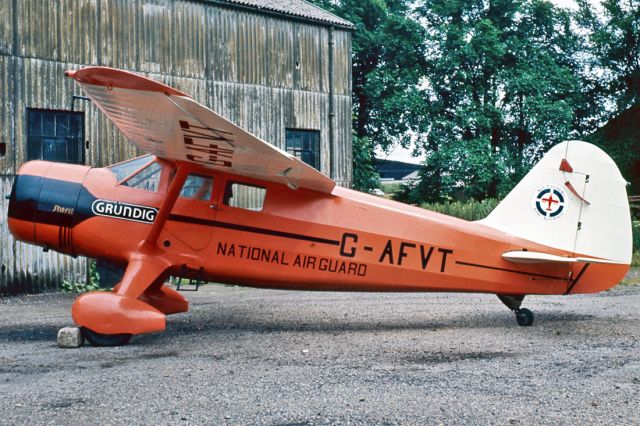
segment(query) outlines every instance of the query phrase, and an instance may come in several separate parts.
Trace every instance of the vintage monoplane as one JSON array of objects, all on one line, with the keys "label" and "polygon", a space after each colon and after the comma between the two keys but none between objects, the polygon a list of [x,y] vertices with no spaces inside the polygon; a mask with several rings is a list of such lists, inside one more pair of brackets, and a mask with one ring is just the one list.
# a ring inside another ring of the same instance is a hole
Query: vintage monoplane
[{"label": "vintage monoplane", "polygon": [[563,142],[553,147],[486,219],[472,223],[337,186],[331,179],[291,155],[255,137],[176,89],[132,73],[103,67],[90,67],[65,73],[78,82],[86,94],[134,145],[150,154],[104,168],[39,161],[24,163],[15,180],[9,204],[9,228],[17,239],[64,253],[100,258],[126,267],[123,277],[111,292],[92,292],[79,296],[72,306],[72,316],[92,345],[125,345],[133,335],[164,330],[167,315],[187,311],[188,301],[165,283],[170,275],[248,286],[302,290],[424,292],[431,291],[495,293],[515,314],[519,325],[532,325],[533,313],[520,307],[525,295],[590,293],[608,289],[623,279],[631,261],[631,224],[625,182],[614,162],[599,147],[580,141]]}]

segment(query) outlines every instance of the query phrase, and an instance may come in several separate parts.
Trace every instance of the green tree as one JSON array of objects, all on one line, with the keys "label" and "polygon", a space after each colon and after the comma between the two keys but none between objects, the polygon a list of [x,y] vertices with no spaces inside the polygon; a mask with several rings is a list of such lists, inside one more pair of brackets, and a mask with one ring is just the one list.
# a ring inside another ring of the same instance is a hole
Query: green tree
[{"label": "green tree", "polygon": [[[353,23],[355,27],[352,44],[353,126],[356,139],[354,143],[354,174],[359,180],[358,189],[371,189],[361,184],[372,185],[374,181],[370,173],[366,179],[360,179],[367,172],[368,164],[358,162],[363,158],[371,158],[375,149],[379,147],[385,150],[396,144],[408,146],[411,133],[417,130],[422,118],[423,100],[418,86],[423,73],[425,58],[424,29],[412,14],[412,0],[314,0],[316,4]],[[368,149],[369,153],[358,153],[362,149]]]},{"label": "green tree", "polygon": [[577,16],[582,31],[586,33],[586,53],[591,55],[591,65],[592,71],[590,75],[594,95],[601,99],[602,103],[613,102],[616,106],[611,113],[616,114],[640,103],[640,1],[634,0],[605,0],[601,2],[600,8],[596,8],[587,0],[577,0],[579,7],[579,12]]},{"label": "green tree", "polygon": [[371,141],[365,137],[361,138],[354,134],[353,141],[353,162],[354,164],[352,185],[354,189],[365,191],[370,191],[371,189],[379,187],[379,175],[373,163],[373,151]]},{"label": "green tree", "polygon": [[588,71],[583,78],[589,89],[588,93],[593,105],[589,134],[586,139],[600,146],[613,158],[620,168],[624,177],[632,183],[631,193],[640,193],[640,128],[638,124],[640,117],[640,2],[632,0],[604,0],[599,7],[595,7],[588,1],[580,0],[577,21],[584,36],[583,56],[588,58]]},{"label": "green tree", "polygon": [[426,0],[418,10],[426,28],[427,63],[425,77],[427,107],[419,148],[427,157],[420,184],[416,189],[419,196],[428,200],[457,197],[482,199],[503,194],[525,173],[532,163],[551,145],[568,137],[574,129],[577,106],[581,101],[581,92],[577,76],[578,64],[574,59],[579,40],[573,35],[570,14],[543,0]]}]

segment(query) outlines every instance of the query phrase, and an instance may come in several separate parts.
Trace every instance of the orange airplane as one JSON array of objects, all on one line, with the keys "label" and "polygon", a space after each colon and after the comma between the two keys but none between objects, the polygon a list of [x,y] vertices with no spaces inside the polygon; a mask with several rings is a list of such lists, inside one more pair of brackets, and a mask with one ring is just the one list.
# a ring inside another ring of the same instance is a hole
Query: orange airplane
[{"label": "orange airplane", "polygon": [[572,294],[598,292],[614,286],[625,276],[631,261],[631,224],[625,182],[614,162],[599,148],[581,141],[562,142],[552,148],[485,220],[470,222],[336,186],[331,179],[291,155],[258,139],[179,91],[133,73],[102,67],[90,67],[65,73],[78,82],[86,94],[134,145],[150,154],[104,168],[36,161],[25,163],[18,172],[10,198],[8,227],[17,239],[64,253],[104,259],[126,267],[123,277],[111,292],[92,292],[79,296],[72,306],[72,317],[93,345],[125,345],[133,335],[164,330],[167,315],[188,311],[188,301],[165,283],[170,275],[200,280],[268,288],[304,290],[418,292],[437,291],[494,293],[514,312],[519,325],[532,325],[533,313],[520,306],[526,294]]}]

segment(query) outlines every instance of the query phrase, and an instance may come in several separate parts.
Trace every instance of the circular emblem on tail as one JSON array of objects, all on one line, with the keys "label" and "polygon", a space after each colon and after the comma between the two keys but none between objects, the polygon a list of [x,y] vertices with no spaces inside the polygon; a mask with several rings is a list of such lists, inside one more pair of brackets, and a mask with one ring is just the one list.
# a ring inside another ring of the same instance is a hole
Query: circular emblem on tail
[{"label": "circular emblem on tail", "polygon": [[555,220],[562,216],[566,213],[567,207],[565,204],[566,194],[562,189],[554,186],[544,186],[537,189],[534,193],[533,207],[536,214],[547,220]]}]

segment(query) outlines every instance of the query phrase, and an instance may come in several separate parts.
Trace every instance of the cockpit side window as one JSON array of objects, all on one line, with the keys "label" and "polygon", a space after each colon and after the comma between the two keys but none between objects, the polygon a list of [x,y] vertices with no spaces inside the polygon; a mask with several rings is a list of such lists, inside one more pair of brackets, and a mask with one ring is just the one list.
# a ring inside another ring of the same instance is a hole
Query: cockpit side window
[{"label": "cockpit side window", "polygon": [[108,168],[115,174],[120,185],[144,190],[154,192],[158,192],[160,187],[162,166],[151,156],[145,156],[115,165]]},{"label": "cockpit side window", "polygon": [[180,197],[199,200],[210,200],[212,193],[213,179],[212,177],[195,174],[190,174],[185,181],[180,193]]}]

